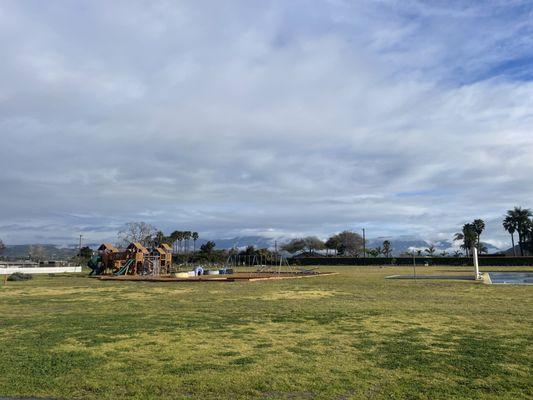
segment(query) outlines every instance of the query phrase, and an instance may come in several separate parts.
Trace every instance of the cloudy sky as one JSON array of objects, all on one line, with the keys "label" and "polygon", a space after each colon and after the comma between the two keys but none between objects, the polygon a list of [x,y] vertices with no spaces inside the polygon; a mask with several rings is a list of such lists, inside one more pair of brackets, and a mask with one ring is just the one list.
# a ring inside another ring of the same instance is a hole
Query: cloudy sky
[{"label": "cloudy sky", "polygon": [[370,237],[409,235],[435,240],[449,238],[464,223],[479,216],[489,223],[484,239],[503,247],[508,239],[499,224],[504,211],[516,205],[533,207],[533,1],[478,1],[340,0],[274,1],[80,1],[0,0],[0,237],[7,243],[73,243],[80,232],[91,242],[115,237],[117,229],[126,221],[145,220],[166,231],[177,229],[197,229],[204,238],[243,235],[287,236],[314,233],[323,236],[341,230],[367,228]]}]

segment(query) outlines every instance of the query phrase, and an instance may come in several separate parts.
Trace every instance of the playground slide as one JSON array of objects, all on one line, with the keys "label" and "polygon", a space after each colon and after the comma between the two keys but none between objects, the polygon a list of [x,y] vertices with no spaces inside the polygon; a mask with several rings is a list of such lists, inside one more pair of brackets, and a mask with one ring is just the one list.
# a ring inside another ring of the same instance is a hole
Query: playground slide
[{"label": "playground slide", "polygon": [[87,266],[91,269],[90,276],[98,275],[102,272],[101,269],[102,268],[101,263],[101,257],[98,255],[93,257],[88,261]]},{"label": "playground slide", "polygon": [[114,274],[117,275],[126,275],[127,272],[129,268],[133,263],[135,261],[132,259],[130,259],[126,261],[126,263]]}]

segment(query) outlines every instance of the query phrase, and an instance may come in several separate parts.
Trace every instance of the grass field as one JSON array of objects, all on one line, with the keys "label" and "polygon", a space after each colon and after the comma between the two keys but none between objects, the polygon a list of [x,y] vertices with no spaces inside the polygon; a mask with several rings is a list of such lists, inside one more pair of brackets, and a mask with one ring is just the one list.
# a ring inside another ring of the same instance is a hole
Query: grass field
[{"label": "grass field", "polygon": [[[341,272],[337,276],[279,281],[220,283],[105,282],[85,277],[59,276],[42,276],[26,282],[10,282],[0,289],[0,396],[70,399],[119,399],[124,398],[169,399],[189,398],[338,399],[533,399],[533,286],[490,286],[472,282],[384,280],[387,275],[412,272],[407,268],[328,267],[321,270]],[[450,267],[419,268],[419,273],[449,274]]]}]

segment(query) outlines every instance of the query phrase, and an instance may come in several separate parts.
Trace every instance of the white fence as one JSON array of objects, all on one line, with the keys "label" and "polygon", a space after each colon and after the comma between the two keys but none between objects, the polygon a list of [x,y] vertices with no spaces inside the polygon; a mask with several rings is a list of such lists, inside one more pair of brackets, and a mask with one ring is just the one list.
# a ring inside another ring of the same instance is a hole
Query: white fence
[{"label": "white fence", "polygon": [[9,275],[17,272],[31,274],[46,274],[69,273],[73,273],[82,272],[82,267],[78,266],[54,267],[34,267],[4,266],[0,266],[0,275]]}]

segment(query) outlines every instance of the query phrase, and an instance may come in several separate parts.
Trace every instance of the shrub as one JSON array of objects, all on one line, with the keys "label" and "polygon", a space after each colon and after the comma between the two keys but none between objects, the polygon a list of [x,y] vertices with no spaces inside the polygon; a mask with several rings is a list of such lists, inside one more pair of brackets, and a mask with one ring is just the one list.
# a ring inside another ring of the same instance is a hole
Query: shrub
[{"label": "shrub", "polygon": [[9,281],[22,281],[29,280],[33,279],[33,276],[30,274],[25,274],[20,272],[16,272],[12,274],[6,279]]}]

